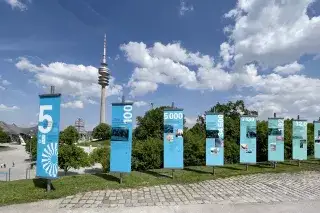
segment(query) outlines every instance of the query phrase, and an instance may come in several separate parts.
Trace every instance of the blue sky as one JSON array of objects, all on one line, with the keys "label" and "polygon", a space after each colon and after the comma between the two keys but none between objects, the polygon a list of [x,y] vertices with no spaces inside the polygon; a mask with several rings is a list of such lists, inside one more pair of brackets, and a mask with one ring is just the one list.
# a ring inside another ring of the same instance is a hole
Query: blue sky
[{"label": "blue sky", "polygon": [[99,91],[94,79],[100,62],[103,49],[103,35],[107,33],[107,51],[109,68],[114,78],[107,99],[107,121],[111,122],[111,102],[117,102],[123,93],[127,99],[137,102],[134,109],[134,115],[143,115],[153,101],[155,106],[170,105],[173,100],[176,106],[184,108],[189,125],[193,124],[197,115],[202,113],[219,101],[224,102],[237,99],[244,99],[249,107],[258,110],[262,119],[271,116],[274,111],[283,116],[292,117],[298,114],[308,119],[315,119],[320,115],[319,73],[318,69],[319,63],[320,43],[319,39],[320,23],[316,17],[319,13],[319,3],[308,0],[281,1],[243,0],[238,1],[230,0],[219,1],[205,0],[200,1],[190,0],[151,1],[147,0],[132,1],[126,0],[111,1],[97,0],[54,0],[50,1],[30,0],[0,0],[0,76],[0,120],[25,126],[33,125],[37,122],[38,104],[38,94],[49,91],[48,86],[53,83],[62,95],[61,127],[74,124],[75,118],[83,118],[86,122],[86,129],[92,129],[99,121]]}]

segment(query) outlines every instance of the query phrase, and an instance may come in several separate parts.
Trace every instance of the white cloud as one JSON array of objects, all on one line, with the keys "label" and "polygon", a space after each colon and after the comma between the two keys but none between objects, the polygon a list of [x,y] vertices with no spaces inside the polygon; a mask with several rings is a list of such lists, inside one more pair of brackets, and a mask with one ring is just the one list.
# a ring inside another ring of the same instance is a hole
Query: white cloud
[{"label": "white cloud", "polygon": [[19,107],[15,106],[7,106],[3,104],[0,104],[0,111],[6,111],[6,112],[10,111],[14,111],[19,109]]},{"label": "white cloud", "polygon": [[31,3],[31,0],[24,1],[22,0],[3,0],[13,8],[11,9],[17,9],[21,11],[24,11],[28,9],[27,5],[27,1],[29,3]]},{"label": "white cloud", "polygon": [[69,108],[74,109],[78,108],[80,109],[84,108],[84,105],[82,101],[78,100],[74,101],[73,101],[61,104],[62,107],[65,108]]},{"label": "white cloud", "polygon": [[[28,59],[24,58],[20,58],[16,65],[18,69],[23,71],[25,70],[34,73],[34,78],[35,82],[43,87],[48,88],[52,85],[56,86],[56,91],[63,93],[82,100],[96,98],[100,98],[101,86],[97,84],[98,80],[98,69],[92,66],[79,65],[62,63],[63,62],[54,62],[47,65],[43,64],[39,65],[32,64]],[[114,83],[115,79],[111,76],[107,90],[107,95],[109,96],[122,94],[122,86]]]},{"label": "white cloud", "polygon": [[85,101],[89,103],[89,104],[93,104],[94,105],[98,104],[98,102],[91,99],[89,99]]},{"label": "white cloud", "polygon": [[309,17],[307,13],[307,8],[315,1],[311,0],[306,0],[278,1],[272,0],[268,1],[262,0],[239,0],[237,6],[225,15],[235,20],[235,24],[230,33],[229,38],[234,46],[236,67],[240,67],[244,64],[250,63],[257,60],[261,65],[269,67],[274,67],[285,64],[288,64],[299,59],[302,55],[309,54],[318,54],[320,51],[320,40],[318,39],[320,35],[320,17]]},{"label": "white cloud", "polygon": [[293,63],[282,66],[276,66],[278,67],[274,68],[274,72],[276,72],[280,74],[293,74],[298,72],[302,70],[303,68],[304,70],[304,65],[299,64],[296,60],[294,63],[293,61]]},{"label": "white cloud", "polygon": [[120,55],[118,53],[114,59],[116,61],[120,59]]},{"label": "white cloud", "polygon": [[134,106],[139,107],[143,107],[148,105],[148,103],[144,101],[134,101]]},{"label": "white cloud", "polygon": [[11,84],[12,83],[7,80],[2,80],[2,84],[5,86],[6,86]]},{"label": "white cloud", "polygon": [[197,121],[197,117],[189,117],[185,116],[186,123],[185,124],[188,128],[192,128],[196,123]]},{"label": "white cloud", "polygon": [[180,0],[180,4],[179,13],[181,16],[185,15],[186,12],[190,12],[194,10],[194,9],[193,5],[187,5],[185,1],[184,0]]},{"label": "white cloud", "polygon": [[[211,56],[191,52],[182,47],[180,43],[164,44],[157,42],[148,48],[145,43],[130,42],[121,46],[128,60],[136,65],[128,84],[131,88],[131,95],[143,95],[157,90],[160,84],[173,85],[188,89],[207,90],[229,90],[233,88],[248,88],[245,90],[238,90],[240,95],[248,104],[250,108],[258,110],[262,118],[267,118],[275,112],[282,116],[296,117],[298,113],[308,119],[319,117],[320,109],[320,79],[297,74],[305,65],[297,63],[302,55],[316,55],[320,53],[320,17],[308,17],[307,8],[312,4],[311,0],[273,1],[257,0],[239,0],[237,6],[225,16],[234,19],[234,26],[227,26],[228,40],[220,45],[219,59],[214,61]],[[265,70],[274,70],[275,73],[266,74]]]},{"label": "white cloud", "polygon": [[3,86],[7,86],[11,84],[12,83],[7,80],[3,79],[1,75],[0,76],[0,90],[3,90],[7,89]]}]

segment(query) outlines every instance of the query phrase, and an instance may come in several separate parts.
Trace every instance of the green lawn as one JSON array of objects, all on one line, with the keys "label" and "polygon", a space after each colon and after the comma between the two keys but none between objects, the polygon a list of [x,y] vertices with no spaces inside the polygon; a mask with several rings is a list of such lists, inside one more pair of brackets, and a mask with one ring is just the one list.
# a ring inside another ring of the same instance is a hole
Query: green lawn
[{"label": "green lawn", "polygon": [[163,169],[144,172],[133,172],[130,174],[124,176],[123,183],[119,184],[118,174],[110,175],[112,174],[85,175],[71,176],[65,176],[53,181],[54,190],[49,193],[45,191],[46,185],[44,180],[35,179],[33,180],[21,180],[9,182],[0,182],[0,206],[9,204],[30,202],[45,199],[51,199],[63,197],[81,192],[106,189],[110,189],[145,186],[174,183],[188,183],[211,179],[228,177],[237,175],[241,175],[257,173],[280,172],[296,172],[306,170],[315,170],[320,171],[320,161],[311,160],[302,163],[300,168],[298,167],[296,162],[287,162],[282,164],[278,164],[276,169],[273,169],[269,164],[254,165],[250,165],[247,172],[245,165],[227,165],[216,169],[214,177],[212,174],[212,168],[203,166],[189,167],[182,170],[176,170],[174,173],[174,179],[171,178],[171,170],[167,170]]}]

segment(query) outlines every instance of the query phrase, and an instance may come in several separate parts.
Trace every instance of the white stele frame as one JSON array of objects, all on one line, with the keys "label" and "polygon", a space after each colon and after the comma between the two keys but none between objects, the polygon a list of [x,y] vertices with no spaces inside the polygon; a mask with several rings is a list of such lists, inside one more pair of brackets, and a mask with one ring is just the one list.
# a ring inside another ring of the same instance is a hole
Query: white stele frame
[{"label": "white stele frame", "polygon": [[255,121],[255,118],[253,117],[242,117],[241,119],[242,121],[253,122]]},{"label": "white stele frame", "polygon": [[125,105],[123,108],[125,112],[124,111],[123,118],[123,122],[126,123],[131,123],[132,121],[132,105]]},{"label": "white stele frame", "polygon": [[218,127],[219,133],[218,134],[220,138],[223,138],[224,134],[223,132],[223,128],[224,124],[223,115],[218,115]]},{"label": "white stele frame", "polygon": [[48,124],[46,128],[42,127],[44,126],[38,125],[38,129],[41,133],[45,134],[49,133],[52,129],[52,125],[53,121],[52,117],[48,114],[45,114],[44,111],[48,111],[52,110],[52,105],[40,105],[39,120],[39,122],[43,122],[43,121],[47,120]]},{"label": "white stele frame", "polygon": [[278,127],[283,127],[284,126],[284,122],[283,119],[279,119],[278,122]]},{"label": "white stele frame", "polygon": [[304,127],[307,126],[307,122],[303,121],[305,122],[301,121],[295,121],[296,126],[300,126]]},{"label": "white stele frame", "polygon": [[169,112],[171,113],[165,112],[164,115],[164,120],[171,119],[176,119],[174,120],[179,119],[183,119],[183,113],[179,112],[181,113],[173,112],[175,113]]}]

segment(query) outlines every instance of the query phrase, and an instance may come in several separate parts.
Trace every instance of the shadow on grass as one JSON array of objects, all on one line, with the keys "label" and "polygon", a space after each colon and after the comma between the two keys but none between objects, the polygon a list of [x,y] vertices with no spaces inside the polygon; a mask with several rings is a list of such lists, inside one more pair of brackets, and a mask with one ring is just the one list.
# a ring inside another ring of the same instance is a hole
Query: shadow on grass
[{"label": "shadow on grass", "polygon": [[85,169],[84,172],[86,174],[91,174],[102,173],[102,169],[100,168],[92,168],[88,169]]},{"label": "shadow on grass", "polygon": [[278,162],[277,164],[287,165],[292,166],[298,166],[298,162],[297,161],[294,161],[290,162]]},{"label": "shadow on grass", "polygon": [[65,175],[65,172],[63,171],[58,171],[58,176],[70,176],[79,175],[79,173],[77,172],[68,171]]},{"label": "shadow on grass", "polygon": [[246,168],[244,164],[244,168],[238,168],[230,166],[223,166],[222,168],[228,169],[231,170],[237,170],[238,171],[247,169]]},{"label": "shadow on grass", "polygon": [[316,160],[312,161],[301,161],[301,163],[306,164],[319,165],[320,165],[320,161],[314,161]]},{"label": "shadow on grass", "polygon": [[170,175],[164,174],[158,172],[152,171],[148,170],[150,171],[140,171],[140,173],[143,173],[151,175],[157,178],[170,178],[171,180],[172,177]]},{"label": "shadow on grass", "polygon": [[[47,189],[47,179],[40,178],[37,178],[33,179],[34,186],[37,188],[46,189]],[[52,183],[51,184],[51,190],[55,190],[55,189]]]},{"label": "shadow on grass", "polygon": [[104,179],[108,181],[119,182],[120,182],[120,178],[106,173],[95,173],[97,174],[93,174],[93,175]]},{"label": "shadow on grass", "polygon": [[266,164],[257,164],[255,165],[249,165],[249,167],[263,168],[267,168],[268,169],[273,168],[273,166],[269,164],[270,165]]},{"label": "shadow on grass", "polygon": [[199,169],[185,168],[184,169],[184,170],[197,173],[202,174],[212,174],[212,172],[200,170]]}]

